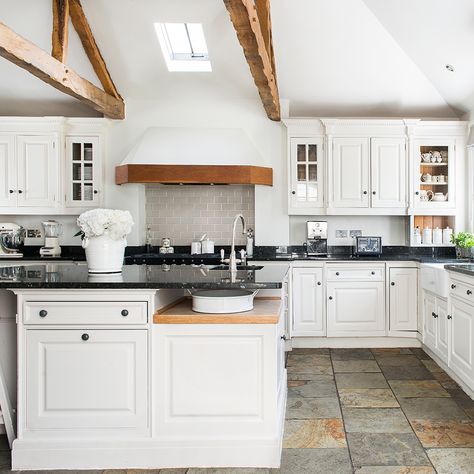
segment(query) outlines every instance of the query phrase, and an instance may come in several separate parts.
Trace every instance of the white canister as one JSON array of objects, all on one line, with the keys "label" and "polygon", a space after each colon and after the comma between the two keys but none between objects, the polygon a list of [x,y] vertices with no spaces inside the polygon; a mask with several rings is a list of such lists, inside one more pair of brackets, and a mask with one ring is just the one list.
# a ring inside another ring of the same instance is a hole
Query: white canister
[{"label": "white canister", "polygon": [[125,238],[117,240],[112,239],[109,235],[105,234],[104,235],[87,238],[84,238],[82,242],[82,246],[85,250],[89,273],[118,273],[122,271],[125,249],[127,243]]},{"label": "white canister", "polygon": [[427,228],[423,229],[423,237],[422,235],[423,244],[427,245],[431,245],[432,243],[432,229],[430,228]]},{"label": "white canister", "polygon": [[442,238],[443,244],[450,244],[451,242],[451,238],[453,231],[448,225],[442,232]]},{"label": "white canister", "polygon": [[209,240],[209,238],[206,238],[208,239],[202,241],[201,244],[201,252],[204,254],[213,254],[214,252],[214,241]]},{"label": "white canister", "polygon": [[201,241],[193,241],[191,244],[191,254],[201,254],[202,252],[202,248]]},{"label": "white canister", "polygon": [[414,230],[414,244],[417,245],[421,245],[422,241],[421,237],[421,233],[419,227],[416,227]]},{"label": "white canister", "polygon": [[442,244],[443,240],[443,236],[442,229],[439,229],[437,226],[433,231],[433,244]]}]

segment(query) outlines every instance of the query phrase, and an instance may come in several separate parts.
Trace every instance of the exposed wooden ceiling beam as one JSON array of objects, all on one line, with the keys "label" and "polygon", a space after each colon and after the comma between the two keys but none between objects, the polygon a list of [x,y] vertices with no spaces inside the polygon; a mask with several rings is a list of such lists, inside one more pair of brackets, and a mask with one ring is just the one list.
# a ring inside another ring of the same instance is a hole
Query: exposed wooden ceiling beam
[{"label": "exposed wooden ceiling beam", "polygon": [[264,107],[270,119],[277,121],[281,119],[279,96],[273,56],[273,49],[271,37],[271,29],[269,0],[223,0],[228,11],[252,74]]},{"label": "exposed wooden ceiling beam", "polygon": [[53,16],[52,45],[52,56],[59,61],[63,63],[66,62],[68,43],[69,8],[69,0],[52,0]]},{"label": "exposed wooden ceiling beam", "polygon": [[95,40],[91,29],[83,10],[80,0],[69,0],[70,6],[70,14],[72,23],[81,40],[82,44],[91,64],[105,91],[116,98],[121,99],[109,73],[105,62],[100,52]]},{"label": "exposed wooden ceiling beam", "polygon": [[78,99],[109,118],[123,119],[125,115],[125,107],[123,101],[103,91],[68,67],[31,42],[22,37],[0,22],[0,55],[13,63],[26,70],[35,76],[59,90]]}]

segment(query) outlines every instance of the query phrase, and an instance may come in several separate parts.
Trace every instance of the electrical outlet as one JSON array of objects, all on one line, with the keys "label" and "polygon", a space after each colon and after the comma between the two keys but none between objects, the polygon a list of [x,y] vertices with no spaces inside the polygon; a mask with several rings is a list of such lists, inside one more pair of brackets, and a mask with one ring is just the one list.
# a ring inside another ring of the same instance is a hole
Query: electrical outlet
[{"label": "electrical outlet", "polygon": [[41,230],[39,229],[27,229],[27,238],[40,238],[42,237]]},{"label": "electrical outlet", "polygon": [[336,230],[336,238],[347,238],[348,234],[348,231],[346,230]]},{"label": "electrical outlet", "polygon": [[360,230],[350,230],[350,237],[353,238],[358,236],[362,236],[362,231]]}]

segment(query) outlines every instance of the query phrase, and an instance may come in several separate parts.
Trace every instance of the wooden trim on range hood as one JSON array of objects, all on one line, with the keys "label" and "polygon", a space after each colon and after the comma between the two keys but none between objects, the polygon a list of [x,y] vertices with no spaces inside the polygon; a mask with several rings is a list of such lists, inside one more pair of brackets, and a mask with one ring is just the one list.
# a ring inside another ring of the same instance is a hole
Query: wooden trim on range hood
[{"label": "wooden trim on range hood", "polygon": [[273,168],[245,165],[176,165],[142,164],[127,164],[117,166],[115,172],[115,182],[119,185],[129,183],[191,184],[233,184],[262,185],[273,186]]}]

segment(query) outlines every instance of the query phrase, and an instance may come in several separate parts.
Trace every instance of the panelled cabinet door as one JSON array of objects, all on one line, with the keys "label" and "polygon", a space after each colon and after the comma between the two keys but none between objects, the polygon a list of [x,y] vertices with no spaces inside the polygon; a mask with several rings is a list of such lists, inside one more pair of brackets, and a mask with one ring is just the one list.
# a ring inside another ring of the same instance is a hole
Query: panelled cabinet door
[{"label": "panelled cabinet door", "polygon": [[385,329],[384,282],[379,282],[342,281],[340,282],[327,282],[327,336],[361,336],[384,335]]},{"label": "panelled cabinet door", "polygon": [[450,349],[449,366],[468,384],[471,389],[474,389],[474,307],[458,299],[453,297],[451,301],[450,315],[452,316],[451,325],[451,340]]},{"label": "panelled cabinet door", "polygon": [[25,432],[39,430],[54,431],[65,430],[70,433],[75,431],[94,430],[100,435],[100,429],[130,429],[129,433],[148,426],[148,401],[147,330],[75,330],[26,330],[26,383],[29,387],[26,391],[26,405],[24,427]]},{"label": "panelled cabinet door", "polygon": [[361,208],[365,208],[369,207],[369,138],[334,138],[333,144],[332,169],[332,201],[330,204],[334,207]]},{"label": "panelled cabinet door", "polygon": [[371,206],[377,208],[377,207],[392,208],[406,208],[407,183],[406,174],[406,142],[404,138],[371,138]]},{"label": "panelled cabinet door", "polygon": [[100,160],[99,141],[98,137],[74,137],[70,136],[66,138],[66,205],[69,207],[96,207],[99,203],[99,189],[101,166]]},{"label": "panelled cabinet door", "polygon": [[389,298],[390,320],[390,330],[395,331],[417,331],[418,293],[418,270],[415,268],[390,268],[390,289]]},{"label": "panelled cabinet door", "polygon": [[54,207],[58,198],[58,179],[59,169],[54,136],[17,136],[17,143],[18,175],[18,206],[23,207]]},{"label": "panelled cabinet door", "polygon": [[293,268],[293,327],[292,336],[325,336],[323,290],[323,268]]},{"label": "panelled cabinet door", "polygon": [[17,198],[17,166],[15,158],[14,145],[14,137],[7,135],[0,135],[0,206],[10,207],[12,206],[16,206]]},{"label": "panelled cabinet door", "polygon": [[423,340],[424,344],[432,350],[436,352],[437,326],[436,319],[434,315],[436,315],[436,300],[435,296],[427,292],[423,292],[423,317],[424,321],[423,330]]},{"label": "panelled cabinet door", "polygon": [[438,315],[437,322],[437,332],[436,351],[439,356],[444,362],[448,362],[449,343],[450,321],[448,318],[448,305],[447,301],[443,299],[437,298],[436,302],[437,306],[436,314]]},{"label": "panelled cabinet door", "polygon": [[324,178],[324,164],[323,141],[321,138],[291,138],[290,143],[290,164],[291,168],[290,173],[291,186],[290,193],[290,209],[299,209],[322,208],[324,204],[323,188]]}]

